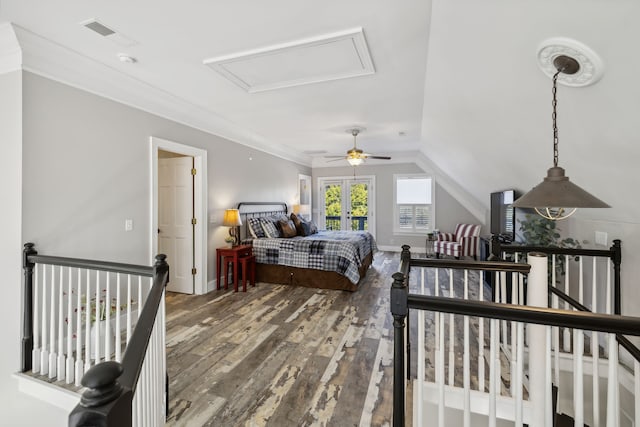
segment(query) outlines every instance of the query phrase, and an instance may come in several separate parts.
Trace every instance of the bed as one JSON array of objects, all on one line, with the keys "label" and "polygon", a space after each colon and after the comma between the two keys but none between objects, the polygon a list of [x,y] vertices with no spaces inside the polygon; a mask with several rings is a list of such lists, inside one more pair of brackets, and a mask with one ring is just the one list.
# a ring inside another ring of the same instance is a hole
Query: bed
[{"label": "bed", "polygon": [[299,236],[288,238],[261,237],[253,238],[249,232],[250,222],[257,218],[288,216],[287,205],[283,203],[261,202],[241,202],[238,206],[243,223],[241,235],[244,242],[251,242],[256,260],[256,280],[270,283],[287,284],[308,287],[353,291],[357,290],[373,260],[373,255],[377,249],[375,240],[371,234],[365,231],[322,231],[305,237]]}]

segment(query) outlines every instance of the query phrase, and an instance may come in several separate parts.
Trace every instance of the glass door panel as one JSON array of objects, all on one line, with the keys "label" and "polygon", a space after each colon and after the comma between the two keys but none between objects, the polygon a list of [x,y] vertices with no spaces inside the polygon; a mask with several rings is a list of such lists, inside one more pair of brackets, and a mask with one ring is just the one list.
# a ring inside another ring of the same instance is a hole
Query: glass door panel
[{"label": "glass door panel", "polygon": [[349,183],[349,196],[347,200],[349,200],[350,204],[347,214],[349,220],[348,229],[353,230],[368,230],[369,200],[369,186],[367,182],[355,182],[353,181]]},{"label": "glass door panel", "polygon": [[328,230],[342,230],[342,214],[343,210],[342,205],[342,183],[328,183],[324,185],[324,206],[325,228]]}]

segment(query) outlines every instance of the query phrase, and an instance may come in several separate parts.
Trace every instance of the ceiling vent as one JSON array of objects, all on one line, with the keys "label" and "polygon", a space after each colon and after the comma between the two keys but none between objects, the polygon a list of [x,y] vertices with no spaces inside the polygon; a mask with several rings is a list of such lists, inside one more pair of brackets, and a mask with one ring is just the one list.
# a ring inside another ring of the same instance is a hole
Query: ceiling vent
[{"label": "ceiling vent", "polygon": [[202,62],[216,71],[226,78],[250,93],[321,82],[373,74],[375,71],[362,28],[358,28],[340,32],[273,45],[257,49],[207,59]]},{"label": "ceiling vent", "polygon": [[120,46],[130,47],[135,45],[139,43],[128,37],[127,37],[111,28],[98,21],[97,19],[91,19],[79,23],[86,28],[107,39],[115,43]]}]

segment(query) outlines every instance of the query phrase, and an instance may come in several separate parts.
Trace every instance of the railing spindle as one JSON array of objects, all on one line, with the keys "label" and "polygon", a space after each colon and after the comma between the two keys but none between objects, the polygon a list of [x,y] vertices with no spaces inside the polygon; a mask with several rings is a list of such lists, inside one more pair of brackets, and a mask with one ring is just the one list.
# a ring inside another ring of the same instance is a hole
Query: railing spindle
[{"label": "railing spindle", "polygon": [[[485,346],[484,339],[484,331],[485,319],[479,316],[478,320],[479,328],[478,333],[479,337],[478,342],[478,390],[484,393],[485,389],[485,363],[484,350]],[[479,281],[479,300],[484,302],[484,286],[483,273],[478,273]]]},{"label": "railing spindle", "polygon": [[95,363],[97,364],[101,362],[100,347],[101,324],[100,320],[101,318],[100,307],[101,303],[100,276],[100,272],[96,270],[96,289],[95,298],[96,302],[95,307],[95,321],[93,326],[95,335],[94,339],[95,349],[94,353],[95,357]]},{"label": "railing spindle", "polygon": [[[422,310],[418,310],[418,347],[417,370],[418,392],[417,390],[418,401],[421,407],[424,401],[423,390],[423,383],[426,379],[425,374],[425,345],[424,341],[425,331],[425,312]],[[425,268],[420,268],[420,292],[423,296],[425,293]],[[417,425],[423,425],[423,410],[417,410]]]},{"label": "railing spindle", "polygon": [[63,299],[64,292],[63,269],[62,265],[59,269],[58,303],[57,311],[58,315],[58,338],[57,369],[57,378],[61,380],[65,378],[64,341],[64,319],[64,297]]},{"label": "railing spindle", "polygon": [[116,310],[115,314],[116,318],[115,323],[115,360],[121,363],[121,298],[121,292],[120,288],[121,284],[121,277],[120,273],[117,273],[116,296]]},{"label": "railing spindle", "polygon": [[72,353],[73,333],[73,302],[72,283],[73,279],[71,267],[68,267],[68,275],[67,298],[67,315],[66,319],[67,325],[67,342],[66,365],[66,380],[67,384],[71,384],[74,380],[74,369],[75,361]]},{"label": "railing spindle", "polygon": [[49,369],[48,367],[49,374],[49,378],[52,379],[56,377],[56,362],[57,356],[55,350],[55,337],[56,333],[55,326],[55,313],[56,309],[55,304],[55,297],[56,293],[55,290],[56,286],[55,271],[53,264],[51,267],[51,287],[50,310],[50,317],[49,330],[50,334],[49,339],[50,339],[49,348]]},{"label": "railing spindle", "polygon": [[574,371],[574,384],[573,388],[574,404],[574,417],[576,425],[584,425],[584,382],[583,365],[584,343],[584,332],[578,329],[574,329],[574,349],[573,353]]},{"label": "railing spindle", "polygon": [[82,269],[77,269],[77,288],[76,295],[77,293],[76,312],[76,329],[75,338],[76,342],[75,373],[75,385],[79,387],[81,384],[81,378],[83,374],[82,347],[82,312],[81,308],[82,298]]},{"label": "railing spindle", "polygon": [[496,427],[497,419],[496,405],[497,401],[496,394],[497,396],[497,389],[500,379],[500,364],[498,352],[499,339],[498,320],[492,318],[490,321],[490,357],[489,380],[489,427]]},{"label": "railing spindle", "polygon": [[[448,372],[448,385],[454,386],[455,358],[454,348],[455,340],[455,319],[454,314],[449,314],[449,349]],[[449,296],[453,298],[454,297],[453,278],[453,270],[449,268]]]},{"label": "railing spindle", "polygon": [[[592,372],[592,387],[593,391],[592,396],[592,401],[593,417],[594,423],[598,423],[600,418],[600,404],[599,381],[599,333],[594,331],[591,334]],[[597,293],[597,274],[596,257],[593,257],[592,272],[592,281],[591,308],[592,312],[598,312],[597,308],[598,304]]]},{"label": "railing spindle", "polygon": [[[565,269],[565,273],[564,292],[566,295],[570,295],[569,288],[569,256],[565,254],[565,264],[564,262]],[[571,345],[570,340],[571,340],[570,336],[570,332],[568,328],[563,328],[563,348],[565,352],[570,352]],[[565,310],[570,310],[569,304],[565,301],[564,306]]]},{"label": "railing spindle", "polygon": [[[471,413],[470,402],[470,355],[469,330],[469,316],[463,316],[464,332],[464,336],[463,341],[464,345],[463,356],[463,371],[464,405],[464,427],[470,427],[471,423],[470,417]],[[468,270],[464,269],[464,291],[463,300],[469,300],[469,285]]]},{"label": "railing spindle", "polygon": [[[34,267],[34,278],[33,301],[33,328],[34,326],[33,337],[34,343],[32,353],[32,372],[37,374],[40,370],[41,363],[40,334],[39,318],[40,314],[39,310],[38,299],[41,277],[42,265],[36,264]],[[44,299],[41,303],[41,306],[44,302]]]},{"label": "railing spindle", "polygon": [[[130,340],[131,336],[132,325],[131,306],[132,302],[131,283],[131,276],[129,273],[127,276],[127,307],[126,326],[127,330],[126,331],[126,343],[128,344]],[[138,305],[138,309],[140,312],[142,305],[139,299]]]},{"label": "railing spindle", "polygon": [[516,336],[515,340],[512,343],[512,359],[515,359],[515,374],[512,378],[512,395],[515,400],[515,425],[521,427],[523,424],[523,386],[524,358],[524,324],[521,322],[517,322],[515,326]]},{"label": "railing spindle", "polygon": [[90,340],[91,323],[90,319],[91,313],[90,299],[91,291],[90,270],[86,269],[86,282],[85,305],[85,342],[84,371],[85,373],[90,369],[91,365],[91,338]]},{"label": "railing spindle", "polygon": [[615,334],[608,334],[609,357],[608,370],[607,410],[607,427],[619,427],[619,415],[618,366],[618,345],[616,339]]},{"label": "railing spindle", "polygon": [[106,273],[106,277],[105,302],[104,300],[105,308],[105,328],[104,345],[105,351],[104,355],[105,357],[105,361],[109,361],[111,358],[111,292],[111,273]]},{"label": "railing spindle", "polygon": [[634,359],[634,370],[633,368],[634,376],[634,407],[635,411],[634,412],[635,416],[634,417],[635,425],[638,425],[640,421],[640,362],[636,359]]}]

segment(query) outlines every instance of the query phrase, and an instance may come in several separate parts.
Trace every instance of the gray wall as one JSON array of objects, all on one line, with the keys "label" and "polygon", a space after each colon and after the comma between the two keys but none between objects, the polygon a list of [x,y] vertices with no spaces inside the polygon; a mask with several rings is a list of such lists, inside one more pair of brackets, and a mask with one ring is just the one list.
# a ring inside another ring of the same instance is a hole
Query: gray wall
[{"label": "gray wall", "polygon": [[66,426],[67,414],[58,408],[19,392],[17,388],[17,380],[11,376],[20,369],[21,330],[22,326],[22,268],[21,249],[23,241],[21,229],[22,193],[22,71],[0,74],[0,141],[2,152],[0,159],[0,198],[3,204],[0,214],[1,237],[0,242],[0,270],[3,276],[2,308],[0,334],[0,341],[3,345],[3,351],[0,351],[0,399],[3,407],[1,424],[15,426],[50,425]]},{"label": "gray wall", "polygon": [[[150,184],[150,135],[208,151],[208,248],[209,252],[208,281],[215,277],[214,248],[222,245],[228,228],[221,226],[221,212],[241,201],[284,201],[290,204],[296,200],[298,173],[310,174],[310,168],[287,161],[207,133],[33,74],[24,72],[24,200],[23,227],[24,239],[34,241],[41,253],[102,259],[132,263],[149,264],[151,191]],[[134,219],[134,231],[125,232],[123,221],[128,218]]]},{"label": "gray wall", "polygon": [[[420,167],[414,164],[390,164],[388,165],[363,165],[356,168],[357,175],[364,176],[375,176],[375,190],[376,238],[379,246],[395,247],[399,250],[401,245],[408,244],[420,251],[424,251],[425,243],[425,236],[417,235],[402,235],[393,233],[393,175],[407,173],[426,173]],[[442,231],[452,231],[457,223],[479,223],[462,205],[440,186],[436,182],[435,194],[436,206],[436,227]],[[353,167],[346,166],[334,168],[313,168],[313,202],[314,210],[319,208],[318,177],[347,176],[353,176]],[[317,213],[314,217],[317,221]]]}]

